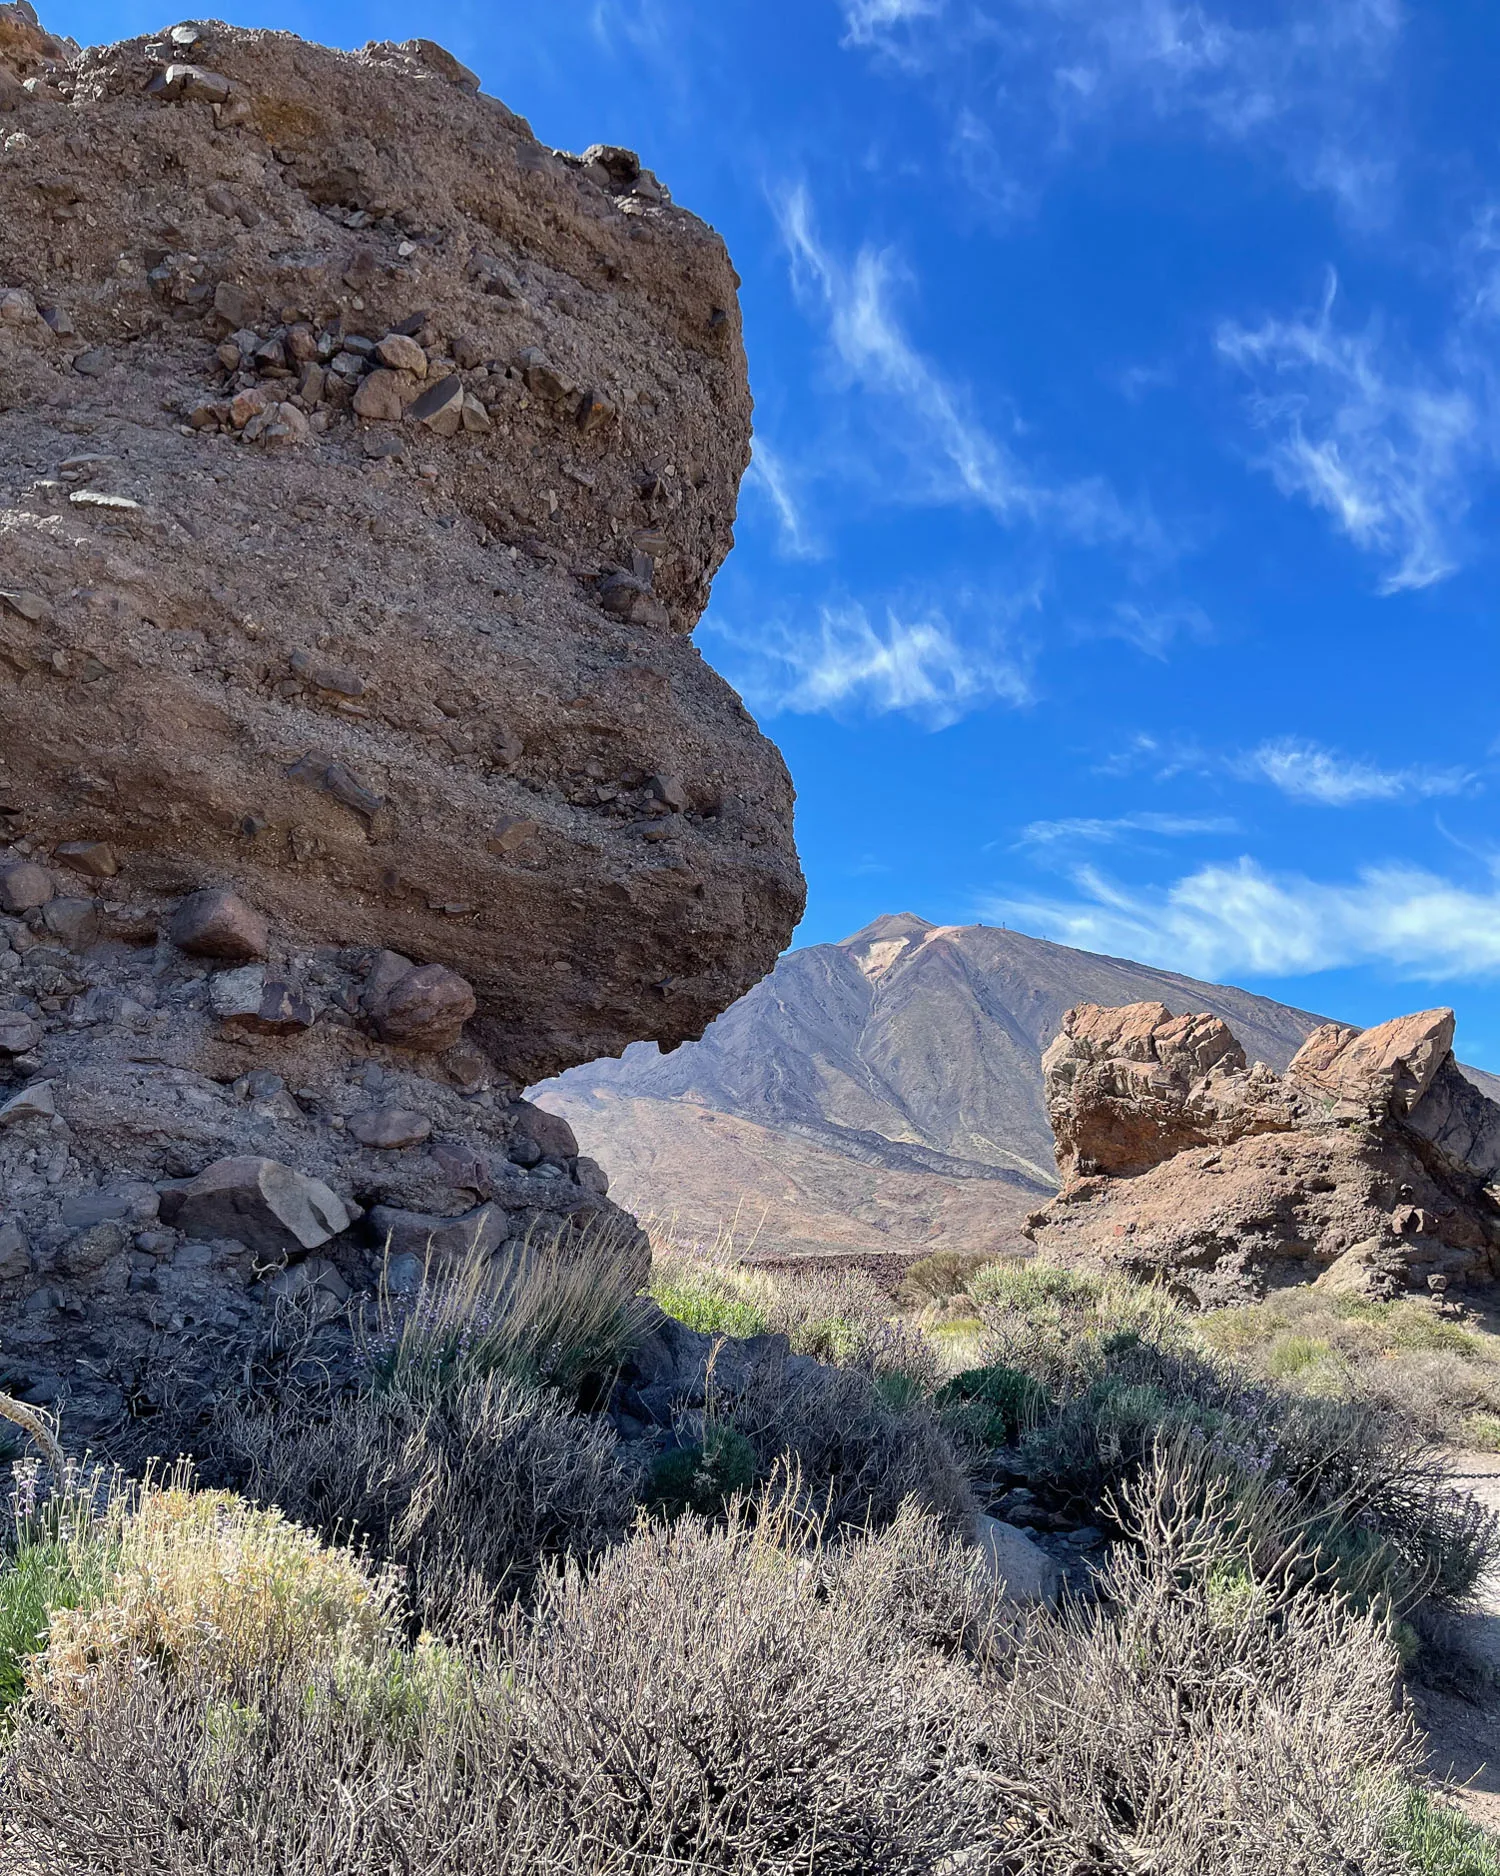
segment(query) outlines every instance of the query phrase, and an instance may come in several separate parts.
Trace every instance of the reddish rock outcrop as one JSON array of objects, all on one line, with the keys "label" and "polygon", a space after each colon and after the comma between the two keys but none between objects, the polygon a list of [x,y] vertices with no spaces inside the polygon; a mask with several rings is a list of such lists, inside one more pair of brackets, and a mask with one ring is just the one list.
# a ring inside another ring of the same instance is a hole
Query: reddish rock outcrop
[{"label": "reddish rock outcrop", "polygon": [[234,890],[304,944],[382,945],[467,978],[490,1055],[520,1083],[651,1037],[670,1045],[701,1028],[772,965],[801,913],[790,784],[782,761],[689,638],[731,537],[751,412],[734,272],[722,243],[625,150],[556,153],[429,41],[334,52],[279,34],[202,23],[84,53],[41,32],[22,5],[0,5],[7,147],[0,171],[0,866],[6,833],[62,858],[91,848],[126,867],[138,893]]},{"label": "reddish rock outcrop", "polygon": [[1453,1058],[1454,1013],[1439,1008],[1362,1031],[1331,1023],[1313,1032],[1282,1075],[1247,1061],[1226,1025],[1211,1016],[1172,1017],[1160,1003],[1113,1009],[1084,1005],[1071,1010],[1043,1058],[1045,1093],[1063,1185],[1057,1199],[1028,1219],[1027,1233],[1043,1256],[1163,1279],[1198,1302],[1222,1302],[1298,1280],[1384,1292],[1430,1280],[1488,1284],[1500,1271],[1500,1110],[1461,1075]]},{"label": "reddish rock outcrop", "polygon": [[773,964],[803,908],[785,765],[690,639],[731,536],[751,417],[734,273],[722,243],[624,149],[554,153],[442,49],[423,39],[346,53],[203,21],[86,53],[45,33],[22,0],[0,13],[0,1028],[0,1389],[65,1408],[75,1437],[154,1411],[163,1374],[209,1398],[297,1332],[344,1330],[316,1359],[347,1360],[382,1291],[413,1291],[429,1258],[519,1256],[522,1243],[598,1225],[640,1257],[645,1241],[565,1127],[520,1098],[530,1080],[641,1040],[691,1037]]}]

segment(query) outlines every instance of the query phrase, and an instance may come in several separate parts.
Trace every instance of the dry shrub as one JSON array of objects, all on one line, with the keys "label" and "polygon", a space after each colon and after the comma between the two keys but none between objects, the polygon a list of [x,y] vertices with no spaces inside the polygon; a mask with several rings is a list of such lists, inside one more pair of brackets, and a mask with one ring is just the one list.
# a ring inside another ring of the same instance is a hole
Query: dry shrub
[{"label": "dry shrub", "polygon": [[379,1555],[404,1569],[406,1599],[422,1621],[444,1624],[461,1605],[525,1595],[544,1561],[572,1555],[587,1559],[622,1537],[633,1515],[636,1473],[609,1424],[572,1410],[557,1397],[493,1373],[414,1396],[388,1389],[341,1402],[320,1413],[291,1403],[262,1416],[237,1415],[222,1422],[215,1447],[220,1462],[228,1459],[251,1498],[273,1504],[330,1539],[356,1534]]},{"label": "dry shrub", "polygon": [[892,1403],[876,1378],[858,1369],[786,1367],[769,1361],[759,1367],[741,1393],[714,1401],[714,1414],[751,1441],[763,1479],[787,1463],[799,1472],[810,1503],[828,1526],[881,1529],[890,1524],[908,1499],[952,1530],[967,1530],[976,1509],[965,1474],[941,1429],[925,1405]]},{"label": "dry shrub", "polygon": [[227,1492],[194,1491],[185,1468],[163,1488],[148,1484],[116,1496],[95,1523],[70,1537],[75,1578],[98,1586],[77,1608],[54,1609],[45,1651],[32,1659],[29,1676],[54,1707],[87,1704],[102,1683],[129,1676],[145,1663],[169,1663],[237,1692],[254,1684],[270,1661],[289,1674],[308,1671],[323,1660],[368,1657],[383,1650],[394,1634],[396,1603],[393,1583],[346,1550],[327,1548],[276,1510],[254,1508]]},{"label": "dry shrub", "polygon": [[1064,1843],[1030,1865],[1037,1872],[1150,1870],[1157,1876],[1376,1876],[1404,1867],[1385,1843],[1400,1776],[1413,1762],[1410,1730],[1392,1705],[1396,1658],[1380,1618],[1296,1584],[1291,1568],[1278,1580],[1251,1579],[1229,1494],[1208,1505],[1164,1454],[1126,1495],[1120,1517],[1136,1542],[1113,1550],[1096,1611],[1075,1606],[1028,1629],[995,1705],[997,1750],[1064,1828]]},{"label": "dry shrub", "polygon": [[0,1853],[8,1876],[423,1876],[907,1876],[1203,1876],[1393,1876],[1404,1865],[1383,1848],[1409,1746],[1391,1703],[1393,1657],[1378,1621],[1284,1583],[1254,1584],[1241,1572],[1242,1540],[1221,1516],[1182,1513],[1180,1484],[1163,1458],[1121,1509],[1137,1540],[1105,1574],[1103,1602],[1006,1625],[975,1559],[909,1506],[883,1533],[830,1547],[787,1489],[724,1522],[645,1526],[586,1575],[574,1565],[546,1575],[532,1612],[513,1610],[495,1645],[430,1664],[395,1648],[351,1677],[327,1665],[291,1678],[267,1660],[251,1697],[231,1709],[196,1658],[102,1677],[87,1707],[33,1698],[0,1781]]}]

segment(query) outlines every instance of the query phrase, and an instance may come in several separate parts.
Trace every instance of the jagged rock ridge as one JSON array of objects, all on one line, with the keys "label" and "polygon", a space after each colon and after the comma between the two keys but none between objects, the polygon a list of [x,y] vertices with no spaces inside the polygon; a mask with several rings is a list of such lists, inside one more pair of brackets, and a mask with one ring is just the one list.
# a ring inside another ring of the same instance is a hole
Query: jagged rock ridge
[{"label": "jagged rock ridge", "polygon": [[1330,1022],[1315,1029],[1281,1074],[1251,1063],[1225,1023],[1204,1012],[1179,1017],[1156,1001],[1112,1009],[1086,1004],[1071,1010],[1042,1060],[1045,1092],[1063,1185],[1056,1199],[1028,1219],[1027,1234],[1047,1259],[1124,1268],[1135,1276],[1164,1279],[1199,1303],[1223,1302],[1301,1280],[1387,1294],[1401,1287],[1491,1282],[1500,1271],[1500,1109],[1463,1074],[1453,1056],[1454,1014],[1445,1008],[1422,1012],[1364,1031]]}]

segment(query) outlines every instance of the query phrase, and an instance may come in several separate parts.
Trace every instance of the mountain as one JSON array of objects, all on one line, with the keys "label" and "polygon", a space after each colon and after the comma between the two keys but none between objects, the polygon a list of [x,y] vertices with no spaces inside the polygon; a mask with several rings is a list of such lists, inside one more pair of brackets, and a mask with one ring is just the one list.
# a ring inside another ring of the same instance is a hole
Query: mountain
[{"label": "mountain", "polygon": [[533,1099],[570,1120],[583,1149],[608,1169],[615,1198],[640,1215],[674,1219],[684,1235],[710,1238],[726,1227],[759,1254],[922,1253],[936,1247],[993,1250],[1017,1245],[1020,1222],[1056,1188],[1052,1139],[1043,1104],[1040,1057],[1069,1007],[1084,1000],[1109,1005],[1158,1000],[1176,1014],[1206,1010],[1226,1021],[1250,1057],[1281,1070],[1322,1017],[1247,992],[985,926],[939,926],[904,912],[881,917],[843,942],[790,951],[761,983],[710,1025],[702,1040],[664,1055],[652,1044],[633,1044],[622,1057],[577,1068],[533,1091]]}]

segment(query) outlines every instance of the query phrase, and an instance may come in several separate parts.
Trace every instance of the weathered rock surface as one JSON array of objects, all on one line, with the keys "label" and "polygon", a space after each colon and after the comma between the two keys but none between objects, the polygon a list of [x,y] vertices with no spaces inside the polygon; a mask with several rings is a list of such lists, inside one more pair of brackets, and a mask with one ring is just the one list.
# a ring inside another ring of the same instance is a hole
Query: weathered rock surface
[{"label": "weathered rock surface", "polygon": [[1043,1058],[1045,1092],[1063,1184],[1057,1199],[1028,1220],[1027,1233],[1044,1257],[1162,1278],[1199,1303],[1223,1302],[1310,1277],[1338,1289],[1383,1293],[1429,1282],[1488,1283],[1500,1272],[1500,1109],[1460,1073],[1452,1053],[1454,1017],[1446,1008],[1422,1012],[1364,1031],[1329,1023],[1312,1032],[1282,1075],[1246,1059],[1225,1023],[1207,1015],[1173,1017],[1161,1003],[1108,1009],[1086,1004],[1071,1010]]},{"label": "weathered rock surface", "polygon": [[[203,938],[201,894],[172,902],[143,893],[129,857],[120,873],[98,877],[70,948],[48,921],[60,898],[40,894],[22,917],[0,916],[0,1387],[34,1403],[61,1403],[71,1439],[82,1440],[157,1410],[164,1374],[213,1397],[292,1324],[323,1328],[322,1361],[347,1359],[354,1325],[371,1322],[380,1290],[409,1295],[424,1272],[470,1256],[513,1260],[525,1244],[591,1227],[608,1231],[644,1263],[644,1237],[608,1199],[598,1166],[580,1156],[567,1124],[530,1106],[454,1017],[473,997],[453,971],[362,946],[305,946],[241,903],[227,930],[253,929],[266,956],[254,964],[182,948]],[[419,978],[407,1008],[431,1007],[434,982],[443,1019],[390,1040],[389,992]],[[32,851],[27,860],[54,887],[64,879]]]},{"label": "weathered rock surface", "polygon": [[689,638],[728,546],[751,420],[734,274],[722,244],[626,152],[553,153],[441,49],[421,40],[338,53],[275,34],[202,23],[187,63],[167,36],[82,52],[43,33],[24,7],[0,4],[0,104],[7,108],[0,194],[0,861],[0,908],[17,917],[37,907],[36,855],[92,877],[162,900],[234,890],[300,948],[382,946],[467,979],[478,1002],[474,1033],[518,1085],[641,1040],[691,1037],[774,962],[802,907],[785,767]]}]

